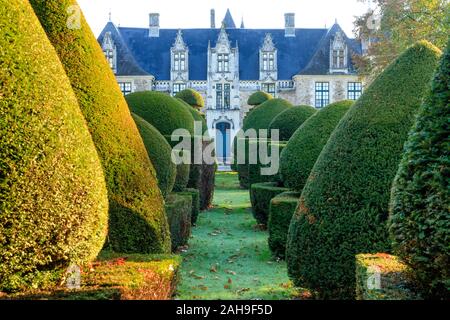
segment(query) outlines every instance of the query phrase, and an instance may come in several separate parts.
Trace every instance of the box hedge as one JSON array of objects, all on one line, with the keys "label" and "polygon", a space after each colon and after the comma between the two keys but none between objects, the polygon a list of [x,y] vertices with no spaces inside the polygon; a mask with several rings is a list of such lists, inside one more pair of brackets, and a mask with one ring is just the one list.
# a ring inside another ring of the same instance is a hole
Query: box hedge
[{"label": "box hedge", "polygon": [[191,223],[192,201],[192,194],[186,194],[172,193],[167,198],[165,207],[168,220],[170,227],[171,236],[172,242],[172,251],[176,251],[180,246],[185,246],[188,242],[191,232]]},{"label": "box hedge", "polygon": [[243,130],[253,129],[256,130],[257,135],[259,136],[259,130],[262,129],[268,130],[270,124],[275,117],[285,110],[293,107],[293,105],[287,101],[283,99],[271,99],[259,105],[252,110],[245,118],[243,122]]},{"label": "box hedge", "polygon": [[449,133],[450,105],[449,77],[450,71],[450,50],[448,46],[433,81],[431,91],[421,108],[419,115],[406,143],[402,160],[393,186],[390,207],[390,232],[394,250],[413,270],[421,285],[421,289],[423,297],[438,299],[450,299],[450,216],[449,212],[450,204],[450,137]]},{"label": "box hedge", "polygon": [[[177,170],[176,171],[176,176],[175,183],[173,189],[174,192],[179,192],[184,190],[187,186],[189,181],[190,175],[191,164],[187,163],[181,163],[176,165]],[[164,136],[170,145],[172,149],[172,152],[175,152],[176,154],[180,154],[182,150],[177,147],[181,140],[177,141],[173,141],[171,140],[171,136]]]},{"label": "box hedge", "polygon": [[280,169],[281,178],[285,186],[295,190],[301,192],[312,169],[323,148],[327,142],[330,136],[341,119],[349,109],[353,103],[352,101],[341,101],[329,105],[322,109],[312,116],[302,125],[296,131],[281,154]]},{"label": "box hedge", "polygon": [[302,193],[297,211],[292,220],[288,236],[287,249],[288,273],[295,283],[317,292],[320,297],[345,299],[354,298],[355,292],[355,255],[362,252],[389,252],[390,244],[386,224],[390,191],[390,187],[395,176],[402,153],[404,143],[438,61],[440,53],[439,49],[424,41],[415,44],[407,50],[397,59],[372,83],[339,123],[313,168]]},{"label": "box hedge", "polygon": [[200,210],[200,193],[198,189],[190,188],[186,188],[185,190],[181,192],[177,192],[177,194],[182,195],[188,195],[192,197],[192,202],[191,221],[191,225],[193,226],[196,224],[197,220]]},{"label": "box hedge", "polygon": [[276,196],[270,201],[268,225],[269,236],[268,241],[269,247],[273,255],[279,258],[285,259],[286,244],[289,227],[291,220],[297,206],[300,195],[300,193],[289,191],[288,192],[284,192]]},{"label": "box hedge", "polygon": [[279,141],[288,141],[297,129],[309,118],[318,110],[310,106],[304,105],[300,105],[286,110],[282,112],[275,117],[270,124],[268,128],[270,134],[271,130],[279,130]]},{"label": "box hedge", "polygon": [[0,203],[0,291],[8,292],[30,288],[39,288],[59,282],[66,268],[72,263],[81,264],[91,262],[102,248],[106,237],[108,216],[108,200],[103,170],[96,150],[72,88],[58,57],[26,0],[2,2],[0,9]]},{"label": "box hedge", "polygon": [[[256,183],[265,182],[276,182],[280,185],[282,185],[281,177],[278,169],[276,174],[270,175],[262,175],[261,169],[270,167],[270,164],[263,164],[269,161],[269,159],[264,159],[259,156],[259,148],[261,147],[261,143],[266,143],[268,152],[268,157],[273,157],[276,155],[272,155],[272,146],[275,145],[278,147],[278,164],[280,161],[280,156],[283,149],[287,146],[287,142],[283,141],[274,142],[270,140],[263,140],[259,139],[260,143],[256,141],[249,141],[249,150],[251,150],[253,144],[259,144],[256,148],[258,151],[257,164],[248,164],[247,166],[248,174],[247,172],[248,182],[249,185]],[[276,159],[272,159],[271,162],[277,161]]]},{"label": "box hedge", "polygon": [[166,140],[155,127],[154,127],[142,118],[135,114],[132,114],[134,120],[140,132],[142,138],[150,159],[153,164],[156,171],[156,175],[158,180],[158,185],[165,199],[168,194],[172,192],[173,187],[175,183],[176,173],[177,168],[171,159],[172,148]]},{"label": "box hedge", "polygon": [[68,28],[67,23],[71,18],[67,8],[78,4],[75,0],[32,0],[30,2],[43,27],[56,50],[70,80],[82,111],[86,120],[104,169],[110,205],[108,247],[116,251],[124,252],[163,253],[170,251],[170,236],[164,209],[163,198],[157,184],[154,168],[150,161],[144,144],[117,83],[114,75],[104,56],[103,52],[83,16],[80,16],[81,28]]},{"label": "box hedge", "polygon": [[273,96],[270,94],[262,91],[258,91],[250,95],[247,101],[247,104],[252,106],[256,106],[261,104],[269,100],[273,99]]},{"label": "box hedge", "polygon": [[194,108],[199,110],[203,108],[204,108],[204,100],[201,94],[195,90],[191,89],[186,89],[179,92],[175,95],[175,97],[181,99]]},{"label": "box hedge", "polygon": [[250,188],[250,197],[252,208],[252,212],[254,217],[258,223],[263,225],[267,225],[269,215],[270,203],[271,199],[283,192],[289,191],[289,189],[282,187],[278,187],[277,183],[271,182],[266,182],[264,183],[260,183],[252,184]]}]

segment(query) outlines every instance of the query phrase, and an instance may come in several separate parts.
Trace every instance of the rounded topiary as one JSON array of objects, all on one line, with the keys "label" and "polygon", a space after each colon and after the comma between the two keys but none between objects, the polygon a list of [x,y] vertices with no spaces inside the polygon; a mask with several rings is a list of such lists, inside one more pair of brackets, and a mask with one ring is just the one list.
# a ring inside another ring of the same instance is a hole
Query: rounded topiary
[{"label": "rounded topiary", "polygon": [[270,124],[268,128],[270,135],[270,130],[279,130],[279,141],[288,141],[297,129],[309,118],[318,110],[310,106],[305,105],[301,105],[293,108],[290,108],[282,112],[275,117]]},{"label": "rounded topiary", "polygon": [[27,1],[2,2],[0,9],[0,80],[1,85],[0,94],[0,291],[7,292],[29,288],[40,288],[47,285],[59,284],[66,268],[72,263],[81,264],[92,261],[101,249],[107,235],[108,205],[107,192],[101,163],[70,83],[58,58]]},{"label": "rounded topiary", "polygon": [[204,100],[201,94],[198,92],[192,89],[186,89],[179,92],[175,95],[175,97],[181,99],[194,108],[199,110],[203,108],[204,108]]},{"label": "rounded topiary", "polygon": [[[179,99],[177,98],[178,101],[184,105],[191,114],[194,120],[194,121],[199,122],[201,123],[202,133],[204,135],[209,136],[208,128],[206,120],[205,115],[196,109],[191,106],[181,99]],[[195,132],[196,134],[198,133],[196,132]]]},{"label": "rounded topiary", "polygon": [[118,86],[114,75],[98,43],[83,16],[80,16],[80,28],[68,28],[67,23],[73,20],[72,13],[68,8],[78,5],[75,0],[32,0],[30,2],[44,29],[57,52],[69,78],[91,133],[105,172],[110,207],[108,247],[113,250],[123,252],[162,253],[170,251],[170,234],[164,210],[163,198],[157,184],[155,171],[150,161],[144,144],[121,91]]},{"label": "rounded topiary", "polygon": [[448,120],[450,119],[450,83],[449,79],[450,69],[450,47],[447,48],[433,81],[431,92],[424,103],[414,126],[405,145],[405,150],[392,190],[390,209],[390,232],[394,250],[411,268],[422,285],[422,296],[432,298],[449,299],[450,291],[450,188],[450,129]]},{"label": "rounded topiary", "polygon": [[372,83],[339,123],[319,157],[311,172],[290,225],[287,246],[288,273],[295,283],[319,292],[320,297],[331,298],[355,298],[355,255],[359,253],[385,252],[390,250],[386,221],[388,216],[388,205],[391,185],[396,173],[402,153],[404,143],[438,61],[440,53],[439,49],[426,42],[419,42],[408,49],[397,59]]},{"label": "rounded topiary", "polygon": [[273,96],[270,94],[262,91],[258,91],[250,95],[250,96],[247,101],[247,104],[252,106],[256,106],[261,104],[269,100],[273,99]]},{"label": "rounded topiary", "polygon": [[282,99],[272,99],[263,103],[255,108],[244,120],[243,126],[243,130],[254,129],[258,132],[258,130],[263,129],[267,129],[274,118],[282,112],[288,109],[293,107],[293,105],[287,101]]},{"label": "rounded topiary", "polygon": [[188,109],[179,101],[162,92],[150,91],[146,91],[144,92],[137,92],[129,94],[125,97],[132,112],[138,115],[158,129],[162,135],[170,137],[175,130],[180,129],[186,129],[190,134],[194,134],[194,119]]},{"label": "rounded topiary", "polygon": [[158,185],[165,199],[172,190],[175,183],[176,173],[176,167],[171,158],[172,148],[166,140],[157,129],[140,117],[132,113],[133,118],[139,130],[150,159],[152,162],[156,171],[156,175],[158,179]]},{"label": "rounded topiary", "polygon": [[354,101],[341,101],[329,105],[320,110],[299,127],[289,141],[286,147],[281,154],[280,163],[280,167],[281,179],[285,186],[301,192],[312,169],[323,148],[327,142],[331,134],[341,119],[349,109]]}]

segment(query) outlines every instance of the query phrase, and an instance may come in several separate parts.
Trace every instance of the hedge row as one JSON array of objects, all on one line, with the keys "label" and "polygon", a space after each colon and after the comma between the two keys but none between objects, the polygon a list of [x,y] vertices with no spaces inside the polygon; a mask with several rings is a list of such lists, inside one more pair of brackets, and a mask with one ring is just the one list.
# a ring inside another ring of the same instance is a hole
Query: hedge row
[{"label": "hedge row", "polygon": [[59,59],[28,2],[24,0],[2,2],[0,9],[0,164],[0,291],[9,292],[30,287],[37,288],[59,282],[66,268],[72,263],[81,264],[91,262],[102,248],[107,233],[108,203],[105,179],[98,155],[72,88]]},{"label": "hedge row", "polygon": [[259,130],[262,129],[268,130],[270,124],[274,118],[282,112],[289,108],[293,108],[293,105],[287,101],[283,99],[271,99],[254,108],[246,117],[243,122],[243,130],[246,131],[250,129],[255,129],[257,134],[259,137]]},{"label": "hedge row", "polygon": [[192,199],[191,222],[192,227],[196,224],[197,220],[200,210],[200,193],[198,189],[190,188],[186,188],[185,190],[181,192],[177,192],[177,194],[182,195],[189,195]]},{"label": "hedge row", "polygon": [[330,136],[341,119],[349,109],[353,103],[352,101],[342,101],[328,105],[322,109],[305,121],[294,133],[281,155],[280,168],[281,178],[285,186],[297,191],[301,192],[312,169],[323,148],[327,142]]},{"label": "hedge row", "polygon": [[289,227],[292,217],[296,209],[300,194],[300,193],[289,191],[288,192],[284,192],[276,196],[270,201],[268,225],[269,236],[268,241],[269,247],[273,255],[279,258],[285,259],[286,244]]},{"label": "hedge row", "polygon": [[396,173],[406,138],[422,99],[427,89],[440,55],[440,50],[426,42],[419,42],[410,48],[397,59],[370,85],[341,121],[327,143],[313,168],[302,193],[297,211],[292,220],[288,237],[287,253],[288,271],[295,284],[317,291],[320,297],[329,298],[353,298],[355,291],[355,255],[362,252],[385,252],[390,250],[386,221],[388,216],[388,205],[391,185]]},{"label": "hedge row", "polygon": [[192,203],[192,195],[188,194],[172,193],[167,198],[165,206],[167,216],[170,227],[171,236],[172,244],[172,251],[175,252],[179,247],[187,244],[191,233],[191,216],[193,204]]},{"label": "hedge row", "polygon": [[421,289],[423,297],[446,299],[450,298],[450,195],[450,129],[449,125],[450,113],[450,83],[449,79],[450,69],[450,50],[448,46],[433,81],[431,91],[424,103],[414,126],[405,145],[405,149],[398,173],[394,181],[390,207],[390,232],[395,252],[412,268],[421,285]]},{"label": "hedge row", "polygon": [[250,188],[250,197],[252,208],[252,212],[254,217],[258,223],[263,225],[267,225],[268,220],[269,216],[269,212],[271,199],[279,194],[290,190],[283,187],[279,187],[276,183],[272,182],[267,182],[265,183],[260,183],[252,184]]},{"label": "hedge row", "polygon": [[83,16],[80,17],[81,28],[67,28],[67,21],[71,21],[71,13],[66,9],[77,4],[75,0],[31,0],[31,4],[55,49],[71,82],[103,166],[106,178],[110,207],[108,247],[119,252],[164,253],[170,251],[170,235],[164,209],[163,198],[157,184],[155,171],[150,161],[146,150],[122,93],[116,83],[115,77],[104,56],[103,52]]}]

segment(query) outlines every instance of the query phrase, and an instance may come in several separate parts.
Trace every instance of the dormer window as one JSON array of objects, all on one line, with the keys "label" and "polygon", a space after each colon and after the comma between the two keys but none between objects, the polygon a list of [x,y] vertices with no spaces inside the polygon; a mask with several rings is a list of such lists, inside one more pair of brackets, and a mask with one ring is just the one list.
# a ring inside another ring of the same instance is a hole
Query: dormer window
[{"label": "dormer window", "polygon": [[260,63],[260,76],[259,80],[266,82],[271,82],[276,81],[278,77],[277,72],[277,50],[273,42],[272,36],[268,33],[265,37],[262,45],[259,51]]},{"label": "dormer window", "polygon": [[229,54],[218,54],[218,72],[229,72]]},{"label": "dormer window", "polygon": [[275,64],[275,60],[274,53],[271,52],[271,53],[264,52],[263,54],[262,61],[262,70],[265,71],[272,71],[276,68],[274,68]]},{"label": "dormer window", "polygon": [[330,47],[330,73],[337,72],[341,72],[348,73],[347,54],[347,46],[345,42],[344,36],[341,32],[337,32],[331,42]]},{"label": "dormer window", "polygon": [[116,54],[117,50],[112,37],[111,32],[106,32],[103,40],[102,47],[105,57],[110,67],[113,71],[115,74],[117,71],[117,59]]}]

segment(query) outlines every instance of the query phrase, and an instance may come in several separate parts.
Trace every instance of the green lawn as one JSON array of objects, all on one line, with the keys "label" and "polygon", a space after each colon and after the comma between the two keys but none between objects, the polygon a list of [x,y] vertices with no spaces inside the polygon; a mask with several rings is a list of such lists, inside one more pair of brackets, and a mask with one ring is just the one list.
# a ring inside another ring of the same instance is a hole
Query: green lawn
[{"label": "green lawn", "polygon": [[200,213],[197,227],[193,228],[193,233],[187,252],[183,253],[183,262],[181,268],[181,282],[178,287],[177,299],[290,299],[299,296],[300,292],[293,289],[287,275],[285,262],[273,260],[267,244],[267,232],[258,230],[250,210],[249,191],[240,189],[236,173],[216,173],[216,187],[214,201],[214,209]]}]

